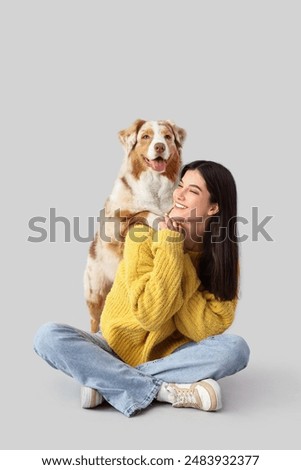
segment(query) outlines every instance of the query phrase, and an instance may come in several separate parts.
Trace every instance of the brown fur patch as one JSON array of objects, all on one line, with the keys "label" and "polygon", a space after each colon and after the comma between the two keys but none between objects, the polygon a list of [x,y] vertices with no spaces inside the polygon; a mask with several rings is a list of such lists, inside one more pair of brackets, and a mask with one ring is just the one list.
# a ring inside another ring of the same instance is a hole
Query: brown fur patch
[{"label": "brown fur patch", "polygon": [[100,319],[101,313],[103,309],[105,297],[99,295],[99,298],[97,303],[87,301],[87,305],[91,316],[90,321],[91,332],[96,333],[99,329]]},{"label": "brown fur patch", "polygon": [[128,147],[128,150],[131,150],[135,145],[137,141],[137,135],[140,129],[146,121],[145,120],[137,119],[130,127],[124,130],[121,130],[118,134],[120,140],[122,144],[123,145]]},{"label": "brown fur patch", "polygon": [[[119,233],[120,237],[124,240],[126,234],[131,226],[137,223],[140,223],[146,225],[147,223],[147,216],[149,215],[149,211],[142,211],[135,213],[125,210],[121,211],[115,212],[115,217],[120,217],[119,228]],[[122,255],[123,251],[123,247],[121,252],[119,246],[122,240],[117,240],[111,242],[107,244],[108,248],[114,251],[118,254],[120,253]]]},{"label": "brown fur patch", "polygon": [[[153,138],[154,134],[154,132],[153,128],[149,126],[147,127],[148,126],[143,126],[143,130],[141,127],[140,130],[137,132],[141,131],[140,134],[140,144],[142,148],[144,146],[148,148],[149,144]],[[149,137],[149,139],[144,139],[143,136],[145,136],[148,135]]]},{"label": "brown fur patch", "polygon": [[109,250],[115,253],[118,257],[122,257],[124,248],[124,244],[123,242],[113,241],[106,244],[106,245]]},{"label": "brown fur patch", "polygon": [[131,193],[132,193],[132,189],[125,177],[123,176],[121,179],[122,182]]},{"label": "brown fur patch", "polygon": [[139,213],[133,214],[132,215],[129,219],[128,224],[129,227],[133,225],[138,223],[146,225],[147,223],[147,216],[149,215],[149,211],[140,211]]},{"label": "brown fur patch", "polygon": [[166,168],[166,171],[162,174],[165,176],[170,180],[172,181],[176,181],[178,177],[181,164],[181,159],[180,155],[176,149],[175,148],[173,152],[171,155],[168,160]]},{"label": "brown fur patch", "polygon": [[89,249],[89,253],[92,258],[95,259],[96,257],[96,252],[97,238],[98,234],[96,232],[94,239],[90,245]]},{"label": "brown fur patch", "polygon": [[180,150],[182,147],[182,145],[186,137],[186,133],[185,129],[181,128],[170,121],[159,121],[159,123],[161,123],[168,127],[171,131],[173,134],[175,138],[175,143],[178,149]]},{"label": "brown fur patch", "polygon": [[132,161],[132,174],[134,178],[139,179],[142,172],[148,169],[148,167],[143,157],[140,152],[140,148],[139,150],[139,154],[136,148],[131,152],[130,157]]}]

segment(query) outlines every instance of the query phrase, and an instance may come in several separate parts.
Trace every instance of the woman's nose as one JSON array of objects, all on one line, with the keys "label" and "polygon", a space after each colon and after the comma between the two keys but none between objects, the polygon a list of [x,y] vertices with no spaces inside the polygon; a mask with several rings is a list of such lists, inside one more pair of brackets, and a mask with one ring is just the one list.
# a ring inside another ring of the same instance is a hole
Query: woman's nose
[{"label": "woman's nose", "polygon": [[184,199],[185,195],[185,193],[183,189],[184,188],[178,188],[177,196],[179,200],[180,198],[181,200]]}]

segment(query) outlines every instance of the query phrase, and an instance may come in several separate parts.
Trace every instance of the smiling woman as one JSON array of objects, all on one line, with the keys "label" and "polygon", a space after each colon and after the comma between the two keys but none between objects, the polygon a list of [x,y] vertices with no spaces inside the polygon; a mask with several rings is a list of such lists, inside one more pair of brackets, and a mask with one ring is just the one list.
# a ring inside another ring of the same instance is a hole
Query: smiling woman
[{"label": "smiling woman", "polygon": [[218,212],[219,207],[216,202],[212,203],[209,192],[204,179],[198,170],[188,170],[183,174],[178,187],[174,192],[174,206],[168,215],[181,226],[185,234],[185,240],[184,247],[193,250],[199,250],[199,245],[202,241],[205,230],[206,222],[210,216],[212,216]]},{"label": "smiling woman", "polygon": [[[144,225],[132,226],[126,236],[123,259],[120,263],[113,286],[106,300],[101,319],[101,332],[92,334],[67,325],[49,323],[41,327],[35,337],[35,350],[47,363],[73,377],[82,385],[82,408],[93,408],[105,401],[128,417],[148,407],[154,399],[170,403],[175,407],[190,407],[206,411],[216,411],[222,407],[220,386],[216,380],[237,372],[248,365],[249,349],[245,341],[237,335],[223,334],[233,321],[237,302],[238,270],[238,247],[234,232],[236,215],[236,187],[231,173],[223,166],[215,162],[197,161],[183,167],[179,187],[174,190],[173,206],[165,220],[161,222],[158,231]],[[225,236],[224,227],[228,227],[230,236]]]},{"label": "smiling woman", "polygon": [[[165,226],[182,231],[185,237],[184,249],[192,251],[202,251],[198,269],[198,274],[202,282],[207,289],[222,300],[231,300],[237,296],[238,284],[238,242],[236,226],[237,222],[237,194],[235,181],[230,171],[222,165],[215,162],[198,160],[184,166],[181,172],[179,185],[173,194],[174,204],[168,215]],[[162,223],[161,228],[165,227]]]}]

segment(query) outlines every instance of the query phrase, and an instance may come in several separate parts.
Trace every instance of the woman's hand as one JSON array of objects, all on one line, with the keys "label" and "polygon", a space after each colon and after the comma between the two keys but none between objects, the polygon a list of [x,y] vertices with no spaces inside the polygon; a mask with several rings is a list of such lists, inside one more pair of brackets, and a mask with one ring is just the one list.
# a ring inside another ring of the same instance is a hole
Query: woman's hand
[{"label": "woman's hand", "polygon": [[183,232],[183,229],[179,220],[171,218],[166,214],[165,213],[164,221],[161,221],[159,224],[159,230],[166,229],[173,230],[177,232]]}]

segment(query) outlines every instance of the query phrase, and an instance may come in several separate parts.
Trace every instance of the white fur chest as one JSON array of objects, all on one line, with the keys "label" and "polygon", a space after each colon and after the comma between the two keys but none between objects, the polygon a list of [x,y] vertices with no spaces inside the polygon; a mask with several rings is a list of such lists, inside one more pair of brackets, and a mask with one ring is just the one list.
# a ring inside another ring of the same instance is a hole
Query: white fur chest
[{"label": "white fur chest", "polygon": [[111,203],[116,207],[114,208],[127,209],[136,212],[143,210],[147,210],[156,213],[164,214],[165,212],[169,211],[172,205],[172,195],[175,187],[175,183],[171,182],[167,177],[152,171],[146,171],[141,174],[139,179],[137,179],[130,174],[126,174],[126,185],[123,183],[121,177],[116,181],[110,198]]},{"label": "white fur chest", "polygon": [[163,213],[169,211],[172,205],[172,195],[174,188],[174,184],[166,177],[152,171],[146,171],[148,172],[143,172],[138,180],[130,176],[130,184],[134,194],[134,199],[139,209],[149,210],[153,212],[159,211]]}]

